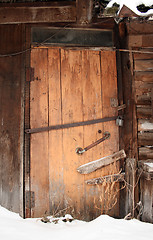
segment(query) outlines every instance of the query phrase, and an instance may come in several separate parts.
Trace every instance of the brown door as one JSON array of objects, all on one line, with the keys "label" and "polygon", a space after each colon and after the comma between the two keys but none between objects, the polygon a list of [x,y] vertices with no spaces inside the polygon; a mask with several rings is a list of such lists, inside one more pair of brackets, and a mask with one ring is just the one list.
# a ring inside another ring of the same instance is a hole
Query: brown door
[{"label": "brown door", "polygon": [[[118,128],[113,120],[111,122],[99,123],[92,125],[40,132],[31,134],[30,153],[30,189],[35,195],[35,202],[31,209],[31,217],[39,217],[50,214],[55,216],[70,213],[76,218],[89,220],[103,213],[108,213],[114,216],[118,216],[119,205],[117,192],[118,184],[110,185],[105,184],[98,186],[88,186],[85,182],[86,180],[118,172],[118,166],[115,164],[108,166],[86,175],[79,174],[76,169],[81,165],[111,154],[119,150],[118,137]],[[117,97],[116,55],[114,51],[85,50],[57,48],[41,48],[33,49],[31,53],[31,67],[34,68],[34,80],[30,85],[30,129],[76,122],[81,122],[106,117],[111,117],[117,115],[116,108],[111,107],[110,100]],[[111,135],[110,139],[104,141],[81,155],[78,155],[75,151],[77,147],[85,147],[102,137],[105,131],[109,131]]]}]

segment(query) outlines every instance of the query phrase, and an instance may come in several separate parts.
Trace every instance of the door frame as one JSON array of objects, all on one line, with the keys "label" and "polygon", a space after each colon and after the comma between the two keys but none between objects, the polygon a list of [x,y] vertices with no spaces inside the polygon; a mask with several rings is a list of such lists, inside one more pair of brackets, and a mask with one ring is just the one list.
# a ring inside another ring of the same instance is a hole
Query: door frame
[{"label": "door frame", "polygon": [[[23,153],[24,151],[23,172],[23,214],[22,214],[24,218],[30,218],[31,216],[31,207],[33,203],[33,198],[32,193],[30,187],[30,135],[24,133],[24,146]],[[30,104],[30,78],[34,77],[33,76],[33,74],[31,71],[31,66],[30,62],[31,56],[31,51],[30,51],[26,53],[25,62],[25,70],[26,68],[25,75],[25,90],[24,88],[25,93],[24,97],[25,99],[24,116],[25,114],[24,123],[24,127],[25,129],[30,128],[30,108],[29,110]],[[29,26],[27,27],[26,28],[26,46],[31,48],[31,27]],[[68,46],[64,46],[64,48],[69,48],[74,49],[78,48],[79,49],[83,48],[84,49],[89,49],[93,50],[93,47],[87,46],[89,47],[82,47],[74,46],[70,47]],[[97,51],[98,49],[100,50],[105,48],[102,47],[96,47]],[[108,47],[107,49],[113,50],[113,47]],[[47,47],[49,48],[48,44]]]}]

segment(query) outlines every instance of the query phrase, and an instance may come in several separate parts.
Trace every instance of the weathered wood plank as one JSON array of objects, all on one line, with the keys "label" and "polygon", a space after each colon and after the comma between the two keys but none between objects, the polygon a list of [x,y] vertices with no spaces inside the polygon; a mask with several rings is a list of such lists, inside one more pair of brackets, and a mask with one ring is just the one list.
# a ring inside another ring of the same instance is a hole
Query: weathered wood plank
[{"label": "weathered wood plank", "polygon": [[130,47],[142,47],[142,35],[130,35],[128,41]]},{"label": "weathered wood plank", "polygon": [[[0,123],[1,121],[0,130],[0,205],[12,211],[17,212],[22,214],[20,207],[22,205],[23,193],[20,195],[20,189],[22,192],[23,176],[21,170],[23,166],[22,158],[23,156],[23,130],[22,128],[23,124],[21,115],[23,109],[23,105],[21,105],[23,99],[22,90],[23,92],[22,80],[25,81],[22,78],[21,72],[24,72],[23,59],[21,55],[16,56],[4,58],[0,58]],[[22,51],[22,47],[24,43],[23,33],[24,31],[24,26],[19,25],[5,26],[0,25],[0,53],[5,54],[9,52],[18,51]],[[20,196],[22,197],[20,200]]]},{"label": "weathered wood plank", "polygon": [[143,35],[130,35],[129,38],[129,46],[132,47],[152,47],[153,35],[153,34],[147,34]]},{"label": "weathered wood plank", "polygon": [[153,132],[139,132],[138,135],[138,145],[141,146],[152,146],[153,144]]},{"label": "weathered wood plank", "polygon": [[144,105],[142,106],[146,105],[144,106],[149,107],[151,106],[151,98],[152,97],[148,96],[149,94],[150,96],[149,91],[147,96],[147,94],[142,95],[138,96],[140,95],[136,95],[135,101],[136,105],[140,106]]},{"label": "weathered wood plank", "polygon": [[152,42],[153,44],[153,34],[144,34],[142,37],[142,47],[152,47],[153,46]]},{"label": "weathered wood plank", "polygon": [[86,181],[85,180],[86,184],[91,185],[101,184],[105,182],[105,183],[120,182],[124,181],[124,179],[125,173],[120,173],[122,174],[116,174],[108,175],[106,176],[93,179],[91,179]]},{"label": "weathered wood plank", "polygon": [[[82,54],[82,72],[83,72],[82,76],[83,82],[83,112],[84,120],[98,118],[103,117],[102,106],[102,92],[103,92],[101,84],[102,80],[101,78],[100,53],[99,51],[95,51],[85,50]],[[96,206],[100,207],[98,199],[99,199],[101,192],[96,190],[98,189],[91,187],[89,188],[85,183],[85,194],[86,198],[85,201],[86,208],[85,206],[86,215],[88,211],[91,217],[95,211],[97,216],[100,212],[95,208],[94,199],[96,195]],[[103,123],[87,126],[84,127],[84,138],[83,136],[84,141],[83,146],[85,147],[89,145],[94,141],[102,137],[103,131]],[[103,142],[88,151],[84,155],[84,164],[87,161],[92,161],[92,160],[104,155]],[[91,173],[91,178],[98,177],[96,172]],[[105,175],[103,169],[100,170],[100,175]],[[87,176],[84,176],[84,180],[87,180]],[[101,130],[100,134],[97,130]],[[92,195],[91,193],[92,190]]]},{"label": "weathered wood plank", "polygon": [[125,182],[126,180],[128,187],[124,190],[126,190],[126,208],[128,213],[131,212],[134,217],[134,208],[137,196],[137,194],[136,187],[132,187],[136,185],[136,174],[137,164],[137,160],[134,158],[126,158],[125,171]]},{"label": "weathered wood plank", "polygon": [[62,4],[60,5],[62,6],[58,6],[51,4],[51,5],[47,3],[45,6],[44,4],[41,6],[36,4],[33,6],[26,6],[22,5],[22,6],[17,5],[17,7],[14,6],[10,7],[11,6],[5,7],[0,6],[0,24],[8,24],[27,23],[32,23],[59,22],[75,22],[76,20],[76,6],[72,5],[68,5],[66,6]]},{"label": "weathered wood plank", "polygon": [[151,118],[150,120],[146,119],[147,120],[143,119],[139,119],[138,122],[138,131],[152,131],[153,129],[153,121]]},{"label": "weathered wood plank", "polygon": [[135,72],[135,78],[134,76],[135,80],[136,81],[149,82],[153,82],[153,73],[151,72]]},{"label": "weathered wood plank", "polygon": [[[48,159],[48,147],[49,149],[48,142],[49,144],[48,137],[48,132],[41,133],[35,134],[31,136],[31,148],[30,155],[31,159],[30,164],[30,174],[31,180],[30,178],[31,189],[35,194],[35,206],[31,210],[31,217],[39,217],[49,213],[49,174],[48,170],[49,166]],[[33,49],[31,55],[31,65],[35,70],[35,78],[36,80],[31,82],[30,85],[31,90],[30,95],[30,124],[32,128],[43,126],[42,127],[48,126],[48,78],[47,76],[48,72],[47,65],[48,67],[47,56],[48,54],[47,49]]]},{"label": "weathered wood plank", "polygon": [[[150,94],[153,87],[153,81],[151,82],[137,81],[135,79],[135,81],[134,85],[136,90],[135,94],[137,95],[141,95],[146,94],[147,96],[147,92],[149,96],[149,92]],[[152,79],[153,77],[153,72],[152,74]]]},{"label": "weathered wood plank", "polygon": [[139,151],[139,160],[142,160],[153,159],[153,147],[140,147],[138,151]]},{"label": "weathered wood plank", "polygon": [[137,118],[144,119],[150,119],[152,115],[152,111],[151,106],[147,106],[143,105],[145,106],[141,105],[138,105],[136,109],[137,109]]},{"label": "weathered wood plank", "polygon": [[136,20],[132,20],[132,22],[128,23],[126,23],[128,34],[129,32],[129,35],[145,34],[149,34],[153,33],[152,23],[151,25],[149,21],[145,21],[144,19],[143,23],[137,18]]},{"label": "weathered wood plank", "polygon": [[82,24],[86,24],[91,22],[92,18],[93,2],[92,0],[76,0],[77,14],[77,22]]},{"label": "weathered wood plank", "polygon": [[9,1],[5,0],[0,2],[0,7],[5,7],[9,8],[16,7],[55,7],[53,8],[59,7],[72,6],[76,6],[76,3],[73,1],[63,1],[61,0],[61,1],[39,2],[38,1],[36,2],[32,1],[30,2],[22,0],[19,2],[15,1],[10,4]]},{"label": "weathered wood plank", "polygon": [[[84,163],[84,157],[76,154],[75,150],[78,146],[83,145],[84,130],[83,126],[75,128],[63,129],[62,140],[62,149],[63,173],[64,195],[64,199],[65,207],[71,208],[69,207],[72,206],[71,210],[74,209],[73,215],[77,218],[81,219],[85,218],[85,206],[84,185],[85,185],[83,176],[80,177],[76,170],[76,163],[80,164]],[[83,89],[82,70],[82,50],[61,49],[61,85],[62,117],[62,124],[75,122],[78,121],[83,121],[83,107],[82,103],[83,95]],[[69,208],[67,211],[72,214]]]},{"label": "weathered wood plank", "polygon": [[136,71],[149,71],[150,72],[151,71],[152,73],[153,69],[153,60],[152,59],[148,59],[144,60],[138,59],[139,60],[135,60],[135,64],[134,69]]},{"label": "weathered wood plank", "polygon": [[[140,49],[141,53],[135,53],[133,54],[134,60],[139,60],[137,59],[141,60],[140,59],[142,60],[153,59],[153,48],[142,48]],[[149,53],[144,53],[146,52],[151,52]],[[151,53],[152,51],[152,55]]]},{"label": "weathered wood plank", "polygon": [[142,216],[142,221],[153,223],[153,216],[152,212],[153,208],[153,188],[152,181],[146,181],[145,176],[144,177],[142,176],[140,180],[140,188],[141,190],[140,195],[140,199],[142,203],[143,207]]},{"label": "weathered wood plank", "polygon": [[[61,130],[49,131],[49,160],[48,158],[49,164],[49,190],[50,214],[54,214],[55,211],[59,211],[65,208],[64,201],[64,187],[65,189],[63,178],[63,170],[64,166],[63,159],[62,154],[63,156],[63,147],[62,143],[63,139],[63,133],[62,128]],[[48,50],[48,69],[49,91],[49,125],[54,125],[61,124],[62,122],[62,111],[61,104],[62,106],[61,95],[61,87],[60,70],[61,72],[60,65],[61,60],[60,49],[58,48],[51,48],[49,49]],[[55,171],[55,167],[56,165],[56,169]]]},{"label": "weathered wood plank", "polygon": [[[112,107],[111,106],[111,97],[118,101],[117,75],[116,56],[116,52],[114,51],[101,51],[101,67],[102,89],[102,111],[103,117],[108,116],[113,116],[117,114],[118,114],[117,109]],[[103,157],[119,151],[119,127],[117,126],[115,121],[114,120],[111,124],[108,122],[103,124],[103,131],[109,131],[111,135],[110,139],[108,141],[104,141],[103,144]],[[104,168],[102,168],[104,174],[100,176],[114,174],[119,172],[120,166],[120,162],[114,162],[114,163]],[[111,191],[112,196],[116,196],[116,201],[120,202],[119,201],[120,194],[119,191],[119,184],[115,184],[114,188]],[[112,216],[115,215],[119,215],[119,206],[117,203],[109,212]],[[103,191],[104,201],[100,204],[104,204],[104,209],[106,204],[107,207],[107,202],[106,197],[108,193],[106,188],[103,188],[104,193]],[[100,171],[98,169],[97,174],[98,175]],[[93,159],[97,159],[98,158],[93,158]],[[113,88],[111,87],[109,86],[113,86]],[[118,194],[115,193],[118,192]]]},{"label": "weathered wood plank", "polygon": [[139,81],[135,81],[134,85],[135,87],[135,94],[136,104],[139,105],[151,105],[151,95],[153,87],[153,82],[147,82]]},{"label": "weathered wood plank", "polygon": [[88,174],[98,169],[108,165],[112,163],[114,163],[114,162],[126,157],[126,155],[124,151],[125,150],[120,150],[120,151],[108,156],[102,158],[88,163],[83,165],[78,168],[77,169],[78,172],[82,174]]}]

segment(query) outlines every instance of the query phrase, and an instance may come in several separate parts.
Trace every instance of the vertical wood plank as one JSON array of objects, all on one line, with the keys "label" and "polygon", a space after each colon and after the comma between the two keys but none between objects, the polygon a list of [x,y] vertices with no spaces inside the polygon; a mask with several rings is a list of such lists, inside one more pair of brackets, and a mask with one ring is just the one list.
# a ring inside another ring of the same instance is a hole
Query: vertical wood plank
[{"label": "vertical wood plank", "polygon": [[[65,207],[69,206],[71,209],[71,211],[75,217],[84,218],[84,176],[80,176],[80,175],[76,170],[78,166],[84,163],[84,159],[80,156],[76,154],[75,149],[83,145],[83,127],[75,127],[77,128],[63,129],[63,150],[64,172],[65,198]],[[82,52],[78,50],[79,51],[71,50],[67,50],[61,49],[61,71],[62,105],[62,124],[75,122],[83,120],[82,105],[82,68],[81,64],[82,60]]]},{"label": "vertical wood plank", "polygon": [[[28,205],[26,201],[26,192],[30,190],[30,136],[27,134],[25,134],[25,139],[24,165],[24,214],[25,216],[23,217],[30,218],[31,216],[31,210]],[[25,99],[24,106],[25,104],[24,115],[24,125],[25,129],[29,129],[30,127],[30,82],[27,82],[26,80],[25,87]],[[30,48],[31,40],[31,28],[30,26],[26,26],[25,35],[26,35],[26,39],[25,48],[28,49]],[[30,62],[31,57],[31,53],[30,52],[26,52],[25,57],[25,64],[27,69],[29,69],[31,65],[31,60]],[[26,79],[27,77],[27,72],[25,77]]]},{"label": "vertical wood plank", "polygon": [[148,181],[143,178],[141,178],[140,183],[141,192],[140,193],[140,199],[142,202],[143,207],[142,214],[142,221],[153,223],[153,192],[152,181]]},{"label": "vertical wood plank", "polygon": [[93,10],[93,0],[76,0],[77,14],[77,23],[86,24],[91,22],[92,21],[93,13],[92,14]]},{"label": "vertical wood plank", "polygon": [[[52,215],[55,215],[59,213],[61,214],[63,213],[61,211],[65,208],[64,203],[64,193],[63,170],[64,166],[63,161],[63,130],[61,129],[59,130],[49,131],[49,183],[50,189],[49,187],[50,201],[50,211]],[[62,122],[62,116],[61,109],[62,105],[61,92],[61,81],[60,77],[61,65],[60,67],[61,61],[61,53],[60,55],[61,50],[58,48],[54,48],[52,49],[48,49],[48,67],[49,89],[49,126],[54,125],[61,124]]]},{"label": "vertical wood plank", "polygon": [[[83,91],[83,111],[84,121],[101,118],[102,116],[102,104],[101,89],[100,58],[99,51],[84,50],[83,53],[82,67],[83,75],[82,79]],[[90,219],[101,214],[101,208],[100,197],[101,193],[100,189],[96,186],[91,186],[85,185],[85,213]],[[84,126],[84,148],[97,140],[102,137],[103,133],[102,123],[98,123],[100,124],[96,124],[88,126]],[[85,163],[98,159],[103,157],[103,143],[100,144],[86,152],[84,154]],[[87,176],[85,176],[85,180],[103,175],[103,169],[95,172]],[[97,133],[100,129],[101,133]]]},{"label": "vertical wood plank", "polygon": [[[30,173],[31,177],[31,191],[34,191],[35,195],[35,206],[32,210],[32,217],[42,216],[49,213],[49,183],[48,160],[48,132],[39,133],[31,135],[31,153],[30,151],[31,159],[31,169]],[[48,126],[48,67],[48,62],[47,64],[48,57],[47,53],[48,53],[47,49],[33,49],[31,55],[31,65],[34,69],[35,73],[34,74],[34,80],[31,84],[30,105],[30,122],[31,128],[42,127]]]},{"label": "vertical wood plank", "polygon": [[[0,189],[1,194],[0,199],[0,204],[4,207],[12,211],[16,212],[20,212],[20,168],[22,164],[21,159],[21,155],[23,154],[23,147],[22,149],[23,137],[21,131],[22,126],[21,119],[21,71],[24,71],[22,55],[17,56],[0,58],[0,85],[1,89],[0,96],[0,125],[1,123],[0,132],[0,166],[1,164],[0,179],[1,182]],[[8,54],[14,52],[22,51],[22,47],[24,40],[23,38],[24,26],[20,25],[0,25],[0,54]],[[20,156],[20,150],[22,151]]]},{"label": "vertical wood plank", "polygon": [[[102,51],[101,54],[101,61],[102,81],[102,109],[103,117],[106,117],[115,116],[118,114],[116,108],[111,107],[111,98],[113,98],[118,99],[117,92],[117,80],[116,61],[116,57],[115,52],[111,51]],[[104,155],[110,155],[119,150],[119,138],[118,125],[117,127],[115,121],[111,121],[113,122],[107,122],[103,124],[104,128],[104,132],[109,131],[111,135],[109,140],[104,142]],[[107,167],[107,174],[119,173],[119,162],[111,165]],[[118,216],[119,214],[119,195],[117,195],[117,199],[118,203],[111,210],[110,208],[109,214]],[[111,193],[113,198],[113,190],[114,192],[118,191],[119,187],[119,183],[116,183],[113,188]],[[107,196],[106,199],[107,201]]]}]

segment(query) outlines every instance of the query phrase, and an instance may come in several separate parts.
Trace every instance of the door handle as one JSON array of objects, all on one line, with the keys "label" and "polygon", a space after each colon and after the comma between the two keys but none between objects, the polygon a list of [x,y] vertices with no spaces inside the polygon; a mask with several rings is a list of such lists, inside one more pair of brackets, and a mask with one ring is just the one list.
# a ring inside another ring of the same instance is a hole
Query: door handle
[{"label": "door handle", "polygon": [[109,138],[110,138],[110,133],[106,131],[104,134],[104,136],[96,141],[96,142],[93,143],[83,149],[80,147],[76,148],[76,153],[78,154],[82,154],[95,146]]}]

